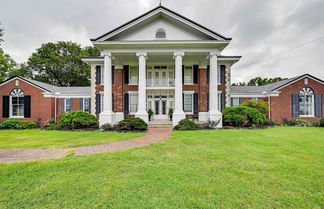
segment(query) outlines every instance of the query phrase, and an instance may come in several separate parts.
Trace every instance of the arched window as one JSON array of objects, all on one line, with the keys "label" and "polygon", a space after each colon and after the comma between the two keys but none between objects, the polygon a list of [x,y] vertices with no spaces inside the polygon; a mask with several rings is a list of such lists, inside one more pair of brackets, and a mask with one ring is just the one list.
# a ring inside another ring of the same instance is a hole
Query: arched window
[{"label": "arched window", "polygon": [[156,33],[156,38],[159,39],[165,39],[166,38],[166,34],[164,29],[158,29]]},{"label": "arched window", "polygon": [[20,89],[15,88],[15,89],[12,90],[10,94],[10,102],[11,112],[10,110],[11,115],[9,116],[14,117],[24,117],[24,92]]},{"label": "arched window", "polygon": [[308,87],[305,87],[301,89],[299,93],[299,114],[300,116],[309,117],[313,117],[314,115],[314,93],[312,89]]}]

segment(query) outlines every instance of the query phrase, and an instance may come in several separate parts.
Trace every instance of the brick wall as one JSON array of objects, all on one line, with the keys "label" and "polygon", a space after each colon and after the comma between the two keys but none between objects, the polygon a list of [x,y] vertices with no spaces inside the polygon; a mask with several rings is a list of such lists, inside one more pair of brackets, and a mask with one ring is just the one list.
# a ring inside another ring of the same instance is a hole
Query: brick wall
[{"label": "brick wall", "polygon": [[[294,94],[299,94],[300,90],[304,87],[309,87],[313,89],[315,95],[316,94],[322,94],[322,98],[324,99],[324,84],[322,84],[308,77],[308,85],[304,85],[304,79],[302,79],[294,83],[290,84],[290,85],[279,90],[281,92],[279,96],[277,97],[271,97],[271,118],[272,118],[277,121],[277,122],[282,123],[284,118],[288,119],[289,120],[294,119],[298,119],[292,117],[292,106],[291,95]],[[301,117],[300,119],[306,120],[310,122],[315,122],[319,121],[320,118],[307,118]],[[324,108],[322,104],[322,113],[324,110]]]}]

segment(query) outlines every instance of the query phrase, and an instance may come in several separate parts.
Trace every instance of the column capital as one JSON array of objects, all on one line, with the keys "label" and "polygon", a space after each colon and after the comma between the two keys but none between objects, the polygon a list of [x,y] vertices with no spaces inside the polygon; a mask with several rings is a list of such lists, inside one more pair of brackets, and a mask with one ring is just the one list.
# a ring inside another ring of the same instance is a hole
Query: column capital
[{"label": "column capital", "polygon": [[220,51],[214,51],[210,52],[207,58],[209,58],[215,56],[219,56],[220,55]]},{"label": "column capital", "polygon": [[185,54],[186,53],[182,51],[178,51],[173,53],[175,59],[177,56],[179,56],[183,57]]},{"label": "column capital", "polygon": [[112,57],[112,53],[108,50],[103,50],[101,54],[103,55],[101,56],[105,56]]},{"label": "column capital", "polygon": [[136,55],[137,57],[141,57],[142,56],[146,58],[147,58],[147,53],[145,52],[137,52]]}]

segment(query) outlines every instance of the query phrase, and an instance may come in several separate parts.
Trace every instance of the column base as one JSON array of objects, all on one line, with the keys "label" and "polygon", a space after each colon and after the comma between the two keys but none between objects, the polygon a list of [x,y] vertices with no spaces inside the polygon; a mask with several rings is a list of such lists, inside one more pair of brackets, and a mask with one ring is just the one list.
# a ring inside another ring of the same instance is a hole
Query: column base
[{"label": "column base", "polygon": [[209,118],[209,113],[207,112],[199,112],[199,119],[198,120],[200,121],[207,122]]},{"label": "column base", "polygon": [[115,113],[115,117],[114,124],[118,123],[120,121],[124,120],[124,113],[122,112],[115,112],[114,115]]},{"label": "column base", "polygon": [[135,117],[140,118],[146,122],[147,124],[148,122],[148,113],[145,111],[140,111],[142,112],[137,112],[135,113]]},{"label": "column base", "polygon": [[99,119],[99,126],[101,126],[105,124],[109,124],[113,125],[115,122],[115,116],[114,112],[102,112],[101,114],[100,112]]},{"label": "column base", "polygon": [[217,124],[217,128],[222,128],[222,113],[219,111],[210,111],[209,114],[209,120],[212,121],[219,121],[218,126]]},{"label": "column base", "polygon": [[186,118],[186,116],[184,112],[174,112],[172,117],[173,127],[177,125],[178,125],[178,124],[181,120]]}]

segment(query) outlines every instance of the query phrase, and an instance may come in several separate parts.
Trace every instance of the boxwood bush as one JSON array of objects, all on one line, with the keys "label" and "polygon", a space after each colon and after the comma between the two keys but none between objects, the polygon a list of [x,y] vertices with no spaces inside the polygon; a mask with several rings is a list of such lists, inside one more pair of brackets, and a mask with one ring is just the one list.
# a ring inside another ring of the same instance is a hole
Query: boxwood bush
[{"label": "boxwood bush", "polygon": [[19,129],[21,125],[22,122],[18,120],[10,119],[8,120],[7,120],[3,122],[0,124],[0,128],[5,129]]},{"label": "boxwood bush", "polygon": [[293,119],[291,120],[284,120],[284,124],[288,126],[295,126],[304,127],[308,127],[312,125],[310,122],[304,120],[298,119]]},{"label": "boxwood bush", "polygon": [[20,128],[25,129],[31,129],[38,128],[40,127],[38,123],[31,121],[25,121],[20,124]]},{"label": "boxwood bush", "polygon": [[239,127],[246,126],[250,126],[254,124],[259,125],[263,124],[263,123],[265,119],[265,115],[261,113],[256,109],[250,107],[242,106],[239,106],[235,107],[226,107],[223,112],[223,119],[224,125]]},{"label": "boxwood bush", "polygon": [[98,122],[97,118],[93,115],[87,112],[83,111],[77,111],[73,112],[67,113],[63,115],[62,116],[58,123],[62,128],[73,129],[91,128],[97,126]]},{"label": "boxwood bush", "polygon": [[147,130],[148,125],[147,124],[145,121],[139,118],[128,118],[119,122],[115,127],[115,129],[120,130]]},{"label": "boxwood bush", "polygon": [[197,124],[193,121],[186,119],[184,119],[180,121],[174,128],[176,130],[197,130],[199,129],[199,125]]},{"label": "boxwood bush", "polygon": [[319,122],[319,127],[324,127],[324,118],[322,118]]}]

